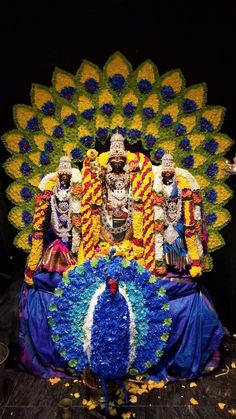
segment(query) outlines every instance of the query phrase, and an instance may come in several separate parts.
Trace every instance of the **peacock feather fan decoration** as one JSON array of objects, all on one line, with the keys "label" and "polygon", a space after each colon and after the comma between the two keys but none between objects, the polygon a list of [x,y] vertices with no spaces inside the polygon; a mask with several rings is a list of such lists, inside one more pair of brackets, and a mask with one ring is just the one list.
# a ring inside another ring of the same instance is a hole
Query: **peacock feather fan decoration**
[{"label": "peacock feather fan decoration", "polygon": [[[179,69],[170,71],[160,77],[155,64],[148,60],[133,71],[131,65],[121,53],[117,52],[107,60],[103,71],[89,61],[83,61],[75,76],[56,67],[52,79],[52,87],[34,84],[31,91],[31,106],[19,104],[14,107],[14,119],[17,128],[6,133],[2,139],[6,148],[12,155],[4,164],[5,171],[15,181],[7,188],[7,196],[16,205],[9,213],[10,222],[20,231],[15,237],[14,244],[28,253],[31,246],[31,228],[35,206],[34,197],[40,181],[44,175],[57,169],[60,157],[64,153],[70,155],[75,165],[81,162],[89,149],[107,143],[111,134],[117,130],[126,137],[130,145],[140,142],[155,165],[159,164],[165,151],[173,153],[177,166],[188,170],[194,175],[201,188],[209,235],[209,253],[225,245],[219,230],[227,224],[230,219],[230,213],[223,207],[232,196],[232,192],[224,182],[228,176],[224,170],[225,161],[223,156],[232,145],[233,141],[226,135],[219,132],[224,118],[225,109],[220,106],[206,106],[207,89],[204,83],[186,87],[184,77]],[[212,266],[209,260],[209,271]]]}]

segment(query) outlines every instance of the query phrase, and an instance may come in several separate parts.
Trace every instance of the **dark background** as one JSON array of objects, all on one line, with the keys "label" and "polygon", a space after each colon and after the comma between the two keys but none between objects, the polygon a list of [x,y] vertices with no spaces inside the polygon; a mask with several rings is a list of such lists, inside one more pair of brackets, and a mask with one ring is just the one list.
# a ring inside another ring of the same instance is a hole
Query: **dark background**
[{"label": "dark background", "polygon": [[[63,3],[55,2],[32,2],[28,5],[21,2],[2,6],[0,31],[1,41],[1,62],[0,66],[1,88],[0,113],[0,134],[15,128],[12,113],[13,106],[18,103],[30,104],[30,89],[33,82],[50,86],[54,67],[58,67],[75,74],[83,59],[88,59],[102,68],[109,56],[117,50],[121,51],[131,63],[134,69],[142,62],[149,58],[157,65],[160,74],[177,67],[181,69],[188,85],[206,81],[208,88],[208,104],[225,106],[227,110],[222,131],[234,139],[236,131],[235,125],[236,95],[236,29],[236,5],[228,1],[217,3],[186,2],[152,1],[105,0],[72,2],[68,0]],[[204,276],[203,281],[211,296],[222,323],[235,334],[236,327],[236,194],[227,206],[232,215],[232,222],[222,231],[227,245],[214,253],[214,270]],[[7,313],[10,306],[16,305],[16,296],[23,273],[26,255],[12,246],[15,230],[7,221],[7,212],[12,206],[5,196],[6,186],[11,182],[1,167],[0,172],[0,293],[0,303]],[[0,164],[4,162],[9,155],[0,143]],[[232,177],[226,182],[236,192],[236,177]],[[227,155],[232,160],[236,150],[235,145]]]}]

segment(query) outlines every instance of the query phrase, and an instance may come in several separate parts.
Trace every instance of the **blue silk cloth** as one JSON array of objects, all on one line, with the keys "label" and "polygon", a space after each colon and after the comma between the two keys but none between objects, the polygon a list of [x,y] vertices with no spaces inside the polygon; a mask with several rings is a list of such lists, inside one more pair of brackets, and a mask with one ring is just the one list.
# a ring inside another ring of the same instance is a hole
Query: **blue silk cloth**
[{"label": "blue silk cloth", "polygon": [[[198,377],[209,367],[217,367],[218,360],[215,355],[224,334],[224,330],[203,287],[187,277],[183,279],[173,278],[161,279],[170,301],[170,313],[173,322],[169,340],[163,356],[157,366],[150,371],[150,378],[157,380],[174,380],[182,378],[192,379]],[[31,373],[46,378],[56,376],[60,377],[67,376],[66,367],[55,349],[51,338],[50,327],[47,322],[48,308],[54,289],[61,279],[61,275],[57,273],[42,272],[34,274],[35,287],[30,287],[24,284],[20,294],[20,331],[19,335],[20,353],[20,367]]]}]

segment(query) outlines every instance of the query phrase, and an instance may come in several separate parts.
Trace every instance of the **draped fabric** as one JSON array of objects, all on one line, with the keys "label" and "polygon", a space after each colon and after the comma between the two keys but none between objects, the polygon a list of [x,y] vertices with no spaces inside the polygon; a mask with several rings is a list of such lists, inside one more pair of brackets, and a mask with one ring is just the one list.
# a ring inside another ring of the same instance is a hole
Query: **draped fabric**
[{"label": "draped fabric", "polygon": [[[183,279],[173,278],[161,279],[170,301],[170,309],[173,322],[169,340],[163,357],[158,365],[151,370],[150,375],[153,380],[175,380],[181,378],[196,378],[210,368],[217,367],[218,363],[217,350],[224,335],[224,330],[203,287],[187,277]],[[48,307],[51,300],[53,291],[61,279],[61,273],[38,272],[34,277],[35,287],[30,287],[24,283],[20,295],[20,366],[29,372],[42,377],[47,378],[54,376],[66,376],[65,366],[60,358],[59,354],[55,351],[50,332],[50,327],[47,321]]]}]

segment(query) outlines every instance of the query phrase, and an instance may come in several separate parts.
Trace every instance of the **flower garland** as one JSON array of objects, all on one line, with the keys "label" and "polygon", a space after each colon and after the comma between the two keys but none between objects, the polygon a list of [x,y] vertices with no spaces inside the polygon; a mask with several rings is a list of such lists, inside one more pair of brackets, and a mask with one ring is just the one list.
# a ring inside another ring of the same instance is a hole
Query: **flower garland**
[{"label": "flower garland", "polygon": [[89,260],[65,273],[61,282],[56,290],[49,306],[48,319],[52,332],[52,339],[60,355],[65,362],[78,373],[88,366],[102,378],[120,378],[128,374],[135,375],[146,372],[151,366],[157,364],[164,351],[169,334],[171,323],[168,301],[161,280],[157,281],[156,277],[135,261],[128,261],[119,256],[110,256],[110,258],[101,258]]}]

